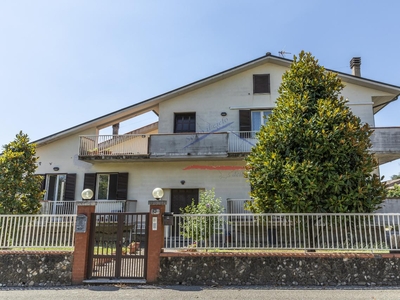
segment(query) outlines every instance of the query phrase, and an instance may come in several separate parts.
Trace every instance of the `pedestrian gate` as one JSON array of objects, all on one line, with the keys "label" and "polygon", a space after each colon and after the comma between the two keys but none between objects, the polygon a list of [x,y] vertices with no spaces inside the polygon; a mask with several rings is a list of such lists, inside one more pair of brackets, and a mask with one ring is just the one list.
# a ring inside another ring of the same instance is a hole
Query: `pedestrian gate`
[{"label": "pedestrian gate", "polygon": [[88,265],[88,279],[144,279],[146,275],[147,251],[147,240],[148,234],[147,223],[148,213],[93,213],[91,221],[90,243]]}]

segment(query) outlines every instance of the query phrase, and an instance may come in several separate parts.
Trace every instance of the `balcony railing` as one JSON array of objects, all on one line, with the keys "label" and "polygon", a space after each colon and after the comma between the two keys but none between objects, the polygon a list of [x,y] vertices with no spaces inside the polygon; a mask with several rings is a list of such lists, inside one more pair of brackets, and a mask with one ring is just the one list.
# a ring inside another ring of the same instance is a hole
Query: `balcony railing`
[{"label": "balcony railing", "polygon": [[[80,147],[79,153],[80,159],[127,158],[138,158],[142,157],[155,158],[182,157],[189,158],[208,157],[212,156],[217,157],[250,153],[252,147],[256,145],[256,131],[231,131],[229,132],[201,133],[169,134],[153,134],[102,135],[80,136]],[[390,128],[373,128],[374,132],[371,137],[372,145],[371,151],[377,154],[380,164],[399,158],[400,158],[400,127],[392,127]]]},{"label": "balcony railing", "polygon": [[144,134],[134,135],[128,134],[126,135],[98,135],[80,136],[80,147],[79,154],[82,156],[108,156],[131,155],[148,155],[148,147],[149,135]]},{"label": "balcony railing", "polygon": [[[120,212],[136,212],[136,200],[95,200],[95,213]],[[75,215],[77,212],[77,204],[83,202],[80,200],[76,201],[42,201],[41,204],[42,204],[40,214],[62,215]]]},{"label": "balcony railing", "polygon": [[251,213],[250,211],[246,210],[245,211],[246,203],[251,201],[253,200],[247,199],[236,199],[228,198],[227,201],[227,213],[230,214],[247,214]]}]

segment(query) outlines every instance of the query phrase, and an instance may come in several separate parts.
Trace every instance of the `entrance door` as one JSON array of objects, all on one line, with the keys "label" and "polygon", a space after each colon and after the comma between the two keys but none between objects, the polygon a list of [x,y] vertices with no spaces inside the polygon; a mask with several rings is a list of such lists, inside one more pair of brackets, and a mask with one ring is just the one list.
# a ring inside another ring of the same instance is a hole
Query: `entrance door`
[{"label": "entrance door", "polygon": [[88,279],[145,279],[146,275],[147,253],[147,223],[148,213],[93,213],[92,220],[90,238],[90,248],[88,264]]},{"label": "entrance door", "polygon": [[199,189],[172,189],[171,192],[171,211],[175,214],[180,214],[181,210],[180,209],[185,207],[191,204],[194,199],[195,204],[197,204],[199,199]]},{"label": "entrance door", "polygon": [[[171,211],[175,214],[180,214],[182,209],[191,204],[194,199],[194,204],[197,204],[199,200],[199,189],[172,189],[171,192]],[[177,226],[171,226],[171,234],[170,232],[171,237],[176,237],[180,235],[178,231],[179,227]]]}]

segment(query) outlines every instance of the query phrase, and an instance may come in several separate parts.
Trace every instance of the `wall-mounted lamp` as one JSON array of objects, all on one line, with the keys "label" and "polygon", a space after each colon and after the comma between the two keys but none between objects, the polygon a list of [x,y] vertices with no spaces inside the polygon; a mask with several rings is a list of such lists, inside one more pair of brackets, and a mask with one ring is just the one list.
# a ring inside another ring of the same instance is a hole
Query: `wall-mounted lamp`
[{"label": "wall-mounted lamp", "polygon": [[59,171],[59,167],[53,167],[53,171]]},{"label": "wall-mounted lamp", "polygon": [[84,200],[88,200],[92,199],[93,195],[94,195],[92,190],[90,189],[84,189],[81,194],[81,195]]},{"label": "wall-mounted lamp", "polygon": [[154,189],[152,193],[152,195],[156,200],[160,200],[163,197],[164,193],[162,189],[157,187],[157,188]]},{"label": "wall-mounted lamp", "polygon": [[180,182],[183,186],[185,184],[185,180],[181,180]]},{"label": "wall-mounted lamp", "polygon": [[221,116],[227,116],[227,113],[225,112],[221,112]]}]

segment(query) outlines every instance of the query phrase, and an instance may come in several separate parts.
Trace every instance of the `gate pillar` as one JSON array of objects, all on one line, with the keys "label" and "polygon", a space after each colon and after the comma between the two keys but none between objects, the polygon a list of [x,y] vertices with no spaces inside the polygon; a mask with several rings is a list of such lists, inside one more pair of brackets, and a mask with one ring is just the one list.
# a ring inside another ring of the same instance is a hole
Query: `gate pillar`
[{"label": "gate pillar", "polygon": [[161,200],[149,200],[150,210],[148,221],[148,251],[147,266],[146,283],[155,283],[159,274],[160,262],[160,254],[164,245],[164,227],[162,219],[164,214],[167,201]]},{"label": "gate pillar", "polygon": [[[95,202],[86,200],[81,203],[77,203],[77,216],[86,216],[86,224],[83,223],[79,224],[77,223],[75,234],[75,247],[73,256],[72,275],[72,284],[82,284],[87,275],[87,263],[89,248],[89,243],[91,218],[91,214],[95,212]],[[86,228],[83,227],[86,226]]]}]

